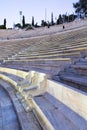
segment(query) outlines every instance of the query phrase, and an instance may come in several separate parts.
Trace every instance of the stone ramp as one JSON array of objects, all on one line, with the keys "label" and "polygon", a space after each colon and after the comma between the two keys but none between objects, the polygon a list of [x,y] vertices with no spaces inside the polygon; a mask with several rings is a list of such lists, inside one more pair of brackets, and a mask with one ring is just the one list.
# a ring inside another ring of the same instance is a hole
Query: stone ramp
[{"label": "stone ramp", "polygon": [[[41,130],[41,126],[39,124],[32,111],[25,112],[27,111],[25,110],[21,101],[21,99],[18,99],[14,92],[15,92],[15,91],[11,84],[7,83],[7,82],[0,79],[0,85],[4,87],[4,88],[7,92],[10,98],[10,100],[11,100],[17,116],[18,120],[18,124],[20,125],[20,129],[15,129],[17,128],[13,129],[12,127],[8,129],[6,128],[5,130],[11,130],[9,129],[14,130]],[[8,118],[6,114],[6,118],[8,122]],[[2,118],[0,122],[3,122]],[[12,123],[14,123],[14,120],[12,120]],[[0,129],[0,130],[4,130],[4,129]],[[10,117],[8,114],[9,118],[10,118]],[[5,101],[4,102],[5,104]],[[12,115],[12,112],[11,113]],[[6,121],[5,122],[6,124]]]},{"label": "stone ramp", "polygon": [[84,130],[82,129],[86,130],[87,126],[87,122],[78,115],[63,104],[61,103],[52,96],[50,94],[46,93],[45,95],[36,97],[34,98],[36,102],[39,106],[48,119],[54,127],[56,129],[54,130],[59,130],[57,129],[62,130]]}]

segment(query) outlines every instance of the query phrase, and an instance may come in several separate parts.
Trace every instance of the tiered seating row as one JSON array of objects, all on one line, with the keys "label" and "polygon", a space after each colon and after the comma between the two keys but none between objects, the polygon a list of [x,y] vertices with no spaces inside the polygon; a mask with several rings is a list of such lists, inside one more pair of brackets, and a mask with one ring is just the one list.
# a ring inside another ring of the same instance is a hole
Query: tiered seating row
[{"label": "tiered seating row", "polygon": [[[65,39],[64,37],[62,40],[63,34],[61,34],[61,40],[59,40],[54,36],[55,37],[51,36],[50,37],[49,35],[48,40],[44,41],[41,41],[31,46],[29,46],[29,48],[24,51],[26,52],[22,52],[20,53],[11,60],[18,59],[31,59],[35,58],[34,59],[38,58],[39,59],[40,57],[43,58],[49,57],[47,58],[54,57],[55,59],[55,55],[57,57],[66,57],[68,58],[73,56],[74,58],[75,56],[75,52],[77,56],[79,55],[81,51],[87,50],[86,39],[87,41],[86,34],[86,30],[82,29],[84,30],[78,31],[77,30],[77,35],[79,35],[78,39],[75,35],[76,35],[76,32],[72,32],[71,36],[70,34],[69,33],[65,34],[64,35]],[[75,40],[71,41],[71,37],[75,38],[73,39]],[[51,41],[51,39],[54,39],[54,41]],[[85,36],[83,39],[83,35]],[[68,36],[67,36],[68,34],[70,35]]]},{"label": "tiered seating row", "polygon": [[[64,48],[68,49],[70,48],[67,48],[72,45],[73,47],[72,42],[69,46],[69,38],[71,41],[71,37],[73,39],[74,37],[74,40],[73,45],[75,42],[75,38],[77,43],[78,40],[76,36],[75,36],[77,32],[77,35],[79,34],[79,38],[81,33],[82,38],[84,34],[86,35],[85,29],[83,29],[82,32],[82,34],[80,29],[80,35],[78,32],[79,31],[72,33],[74,32],[70,33],[70,32],[65,34],[65,33],[60,35],[59,33],[59,35],[48,37],[50,36],[46,37],[46,36],[43,38],[42,39],[40,38],[37,39],[37,38],[31,41],[35,42],[34,41],[36,42],[34,43],[38,43],[36,45],[38,49],[39,50],[37,51],[43,50],[44,52],[44,48],[45,49],[49,48],[49,51],[51,48],[51,50],[56,48],[59,47],[62,53],[64,49]],[[10,51],[14,51],[13,52],[15,51],[19,48],[20,51],[20,46],[19,46],[20,44],[22,46],[21,48],[24,49],[23,46],[22,47],[23,43],[25,43],[24,46],[26,48],[27,48],[26,44],[27,41],[28,46],[30,41],[31,40],[26,40],[22,39],[24,40],[19,41],[21,40],[17,41],[13,41],[15,42],[9,40],[8,42],[8,40],[0,43],[1,45],[4,44],[5,46],[6,47],[1,47],[2,51],[6,51],[7,48],[7,55],[10,47]],[[34,46],[31,46],[31,48],[33,47],[33,51],[37,50]],[[17,53],[19,51],[15,52]],[[66,42],[66,46],[65,44]],[[70,36],[67,36],[68,35]],[[46,40],[43,40],[44,39]],[[53,39],[55,40],[52,40]],[[20,43],[21,41],[21,44]],[[68,43],[68,46],[67,45]],[[48,50],[45,50],[46,51]]]},{"label": "tiered seating row", "polygon": [[[87,119],[86,110],[87,105],[86,98],[87,98],[86,93],[81,93],[81,91],[77,91],[76,89],[72,89],[68,86],[64,86],[63,84],[57,83],[50,80],[47,80],[47,84],[45,84],[46,89],[44,93],[39,93],[39,95],[37,96],[33,95],[32,96],[34,90],[29,90],[29,87],[31,86],[27,86],[27,91],[25,91],[25,93],[18,88],[20,86],[16,86],[15,84],[15,88],[18,90],[25,100],[29,105],[31,109],[38,118],[41,125],[41,122],[44,129],[57,130],[58,128],[61,130],[64,128],[65,130],[69,129],[73,130],[74,129],[78,129],[82,130],[82,129],[86,130],[87,126],[87,123],[85,119],[84,121],[84,118]],[[16,79],[11,77],[13,73],[11,74],[6,73],[6,68],[4,69],[3,67],[3,74],[2,78],[8,82],[7,78],[3,77],[4,76],[11,78],[12,80]],[[30,75],[26,75],[25,80],[27,77],[30,82],[30,80],[29,76],[33,76],[32,78],[33,80],[35,75],[31,75],[34,74],[35,74],[32,70]],[[29,91],[32,93],[30,93],[31,95],[28,95],[31,97],[27,97],[26,95],[28,90]],[[14,71],[13,71],[16,77],[19,81],[19,79],[15,72],[17,71],[18,70]],[[26,86],[24,87],[22,86],[20,87],[24,89]],[[81,100],[79,100],[80,98],[84,100],[84,102]],[[40,72],[39,75],[37,75],[35,76],[40,76]],[[43,82],[42,84],[41,88],[43,86]],[[34,82],[36,82],[35,79]],[[30,126],[32,125],[30,124],[29,124]],[[9,72],[10,73],[11,73],[11,71]],[[8,72],[8,68],[7,71]],[[5,70],[5,74],[4,72]],[[1,73],[0,75],[1,77]],[[34,87],[33,89],[35,89]],[[35,91],[37,91],[36,89]],[[85,103],[85,107],[84,105]],[[80,112],[79,110],[80,108]],[[14,77],[14,74],[13,76]],[[22,82],[23,84],[23,81]],[[78,96],[75,96],[76,95]],[[72,102],[73,101],[75,102]],[[43,124],[44,123],[46,124]]]},{"label": "tiered seating row", "polygon": [[66,68],[62,71],[60,71],[58,75],[53,76],[53,79],[58,81],[63,82],[66,84],[72,85],[71,86],[81,90],[87,92],[87,59],[83,58],[78,58],[80,59],[75,60],[75,62],[71,62],[73,63],[68,67]]},{"label": "tiered seating row", "polygon": [[83,27],[87,26],[87,19],[83,20],[78,20],[73,22],[67,23],[65,23],[65,29],[63,30],[63,26],[62,28],[63,25],[58,25],[52,26],[48,29],[47,27],[43,28],[45,27],[38,28],[34,28],[34,30],[24,31],[27,29],[21,30],[22,29],[17,30],[13,29],[11,30],[9,29],[5,30],[1,30],[0,33],[0,39],[11,39],[24,38],[35,37],[38,36],[47,35],[51,34],[49,35],[56,33],[60,33],[60,32],[68,30],[72,29],[70,30],[75,29],[81,27],[85,26]]},{"label": "tiered seating row", "polygon": [[[86,42],[87,38],[86,36],[87,32],[87,28],[81,28],[81,29],[64,32],[60,33],[61,34],[57,34],[46,36],[40,37],[20,40],[15,40],[13,43],[12,39],[9,44],[11,44],[13,47],[13,49],[11,50],[8,49],[11,54],[11,56],[14,51],[15,50],[16,55],[14,55],[4,60],[3,66],[7,66],[6,65],[9,67],[15,68],[16,65],[20,65],[17,67],[21,69],[29,70],[29,66],[31,70],[32,69],[39,69],[45,71],[48,69],[48,73],[50,72],[54,74],[53,72],[53,68],[55,73],[55,68],[59,70],[57,71],[58,73],[60,69],[59,65],[60,67],[60,61],[62,61],[61,63],[63,63],[66,61],[66,63],[65,64],[70,63],[70,59],[76,57],[77,59],[80,55],[80,53],[87,50],[87,46]],[[50,62],[52,63],[50,64],[49,65],[50,61],[56,61],[56,65],[55,67],[54,62]],[[16,49],[14,46],[14,44],[16,44]],[[63,65],[61,64],[62,67],[64,67],[64,64]],[[43,60],[44,62],[46,64],[43,64]],[[25,65],[26,61],[27,63],[27,65]],[[18,49],[22,48],[21,49],[21,50]],[[23,63],[24,61],[25,63]],[[59,69],[58,68],[59,66]],[[49,69],[50,68],[52,69]]]},{"label": "tiered seating row", "polygon": [[33,44],[33,39],[31,42],[31,39],[29,43],[29,40],[25,39],[27,40],[10,40],[4,41],[0,41],[0,60],[2,60],[7,59],[7,58],[17,54],[19,52],[27,48],[27,46],[28,48],[30,44]]},{"label": "tiered seating row", "polygon": [[[7,98],[4,100],[4,98],[6,96],[2,96],[3,100],[2,98],[1,102],[4,101],[3,103],[2,108],[2,110],[0,112],[4,113],[3,114],[2,118],[0,118],[0,130],[6,129],[7,130],[21,130],[19,129],[24,130],[35,130],[33,129],[37,130],[41,130],[42,129],[34,115],[33,112],[29,111],[28,112],[26,108],[27,106],[28,105],[24,106],[22,101],[20,100],[22,99],[17,97],[15,89],[12,84],[8,83],[8,81],[3,81],[5,80],[0,79],[0,84],[4,89],[4,91],[6,91],[8,95],[8,97],[10,97],[11,102],[13,106],[15,112],[13,113],[9,104],[9,102],[6,103]],[[17,117],[13,114],[16,113]],[[17,124],[16,122],[17,119]]]}]

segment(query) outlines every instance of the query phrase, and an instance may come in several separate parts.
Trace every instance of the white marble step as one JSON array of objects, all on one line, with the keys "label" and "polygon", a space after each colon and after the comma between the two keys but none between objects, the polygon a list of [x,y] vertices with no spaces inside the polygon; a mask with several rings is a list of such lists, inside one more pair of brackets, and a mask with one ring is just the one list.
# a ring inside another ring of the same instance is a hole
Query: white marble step
[{"label": "white marble step", "polygon": [[[52,124],[54,126],[55,130],[59,130],[57,129],[62,130],[84,130],[82,129],[86,130],[87,126],[87,122],[78,115],[71,110],[63,104],[57,100],[52,96],[47,93],[45,95],[38,97],[36,97],[34,98],[36,102],[44,113],[49,120]],[[78,123],[81,123],[82,121],[82,125]]]}]

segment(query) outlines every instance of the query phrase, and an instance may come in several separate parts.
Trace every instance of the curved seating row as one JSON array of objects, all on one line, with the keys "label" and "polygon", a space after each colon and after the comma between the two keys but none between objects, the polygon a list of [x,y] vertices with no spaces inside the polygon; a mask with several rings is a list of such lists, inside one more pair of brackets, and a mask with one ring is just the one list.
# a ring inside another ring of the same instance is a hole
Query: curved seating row
[{"label": "curved seating row", "polygon": [[[10,40],[4,41],[0,41],[0,46],[1,52],[0,50],[1,55],[0,57],[2,62],[1,66],[5,67],[16,68],[18,67],[18,69],[25,70],[27,71],[32,69],[44,72],[50,73],[52,76],[52,74],[56,74],[62,69],[60,68],[64,68],[64,65],[70,64],[72,58],[78,58],[80,55],[80,53],[87,50],[86,40],[87,40],[86,34],[87,32],[87,28],[85,27],[86,28],[81,28],[73,30],[61,32],[60,34],[54,34],[40,37],[36,37],[21,39]],[[55,66],[55,60],[57,64]],[[4,47],[2,44],[2,43],[5,45]],[[58,69],[57,70],[57,71],[54,70]],[[4,54],[3,52],[4,50]],[[60,64],[61,62],[61,66]]]},{"label": "curved seating row", "polygon": [[[83,92],[76,90],[78,89],[72,89],[71,87],[67,86],[64,85],[60,83],[54,82],[48,79],[44,81],[43,77],[44,77],[45,74],[43,74],[36,72],[32,71],[29,73],[30,72],[25,72],[26,74],[25,79],[21,81],[21,78],[19,82],[19,80],[18,76],[19,72],[17,73],[14,72],[20,71],[18,70],[13,71],[12,74],[8,74],[11,73],[10,69],[8,71],[8,67],[7,70],[8,73],[6,75],[6,68],[3,68],[3,74],[0,74],[0,78],[2,78],[8,82],[9,82],[14,85],[17,91],[17,94],[21,94],[23,99],[28,103],[33,112],[39,119],[39,121],[43,127],[43,128],[53,130],[53,129],[57,130],[58,128],[61,130],[64,128],[67,129],[78,129],[82,130],[82,129],[86,130],[87,126],[87,121],[86,123],[87,117],[86,110],[87,104],[86,100],[87,96],[86,93],[81,93]],[[32,87],[36,86],[36,83],[38,86],[38,75],[39,77],[39,82],[41,86],[39,87],[45,87],[45,91],[41,92],[40,93],[38,88],[38,93],[34,91],[37,91],[36,88],[32,89],[32,92],[31,89],[29,91],[29,87],[28,85],[30,85],[30,87]],[[17,76],[18,82],[16,81],[16,83],[12,77],[12,75],[13,73]],[[28,82],[28,79],[31,80],[28,84],[26,82],[26,85],[22,87],[25,83],[24,81]],[[27,91],[28,91],[31,93],[27,96],[25,95],[27,95]],[[23,89],[27,88],[26,91]],[[79,124],[78,126],[79,122],[81,122],[80,125]],[[62,122],[62,126],[61,124],[60,122]],[[21,74],[19,77],[21,76],[22,78]],[[20,89],[21,86],[22,89]],[[44,104],[44,105],[41,104],[45,103]],[[81,99],[83,100],[78,100]],[[74,102],[71,101],[73,100]],[[63,111],[65,110],[66,112]],[[84,103],[83,101],[84,99]],[[44,124],[45,122],[45,126]],[[2,71],[2,68],[1,69]],[[45,82],[42,82],[43,81]],[[19,86],[20,84],[20,87]]]},{"label": "curved seating row", "polygon": [[[14,84],[13,86],[11,81],[11,85],[8,81],[0,79],[0,84],[4,89],[10,98],[10,99],[15,110],[15,112],[17,116],[18,124],[20,126],[17,126],[17,122],[15,125],[15,121],[16,120],[12,119],[12,114],[13,116],[12,109],[10,115],[7,115],[10,113],[6,113],[7,109],[11,110],[9,109],[11,108],[9,106],[6,107],[9,107],[4,110],[4,117],[2,117],[2,120],[0,117],[0,129],[13,130],[17,129],[18,130],[30,130],[28,129],[35,130],[33,129],[37,130],[41,130],[42,129],[34,115],[33,112],[29,111],[30,110],[26,111],[27,108],[25,108],[29,106],[25,103],[26,106],[24,108],[23,102],[22,104],[21,99],[18,98],[15,91],[16,91],[14,87]],[[6,102],[5,100],[5,104],[6,106]],[[4,100],[4,97],[3,98]]]}]

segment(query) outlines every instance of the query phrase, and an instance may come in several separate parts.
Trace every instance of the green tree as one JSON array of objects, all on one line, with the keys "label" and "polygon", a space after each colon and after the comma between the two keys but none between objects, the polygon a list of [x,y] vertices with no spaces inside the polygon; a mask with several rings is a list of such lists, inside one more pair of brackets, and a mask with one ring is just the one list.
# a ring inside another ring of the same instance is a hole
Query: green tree
[{"label": "green tree", "polygon": [[6,28],[6,17],[4,20],[4,26],[3,26],[5,30]]},{"label": "green tree", "polygon": [[21,28],[21,24],[19,23],[18,23],[14,25],[15,27],[20,28]]},{"label": "green tree", "polygon": [[81,15],[82,15],[86,16],[87,14],[87,0],[79,0],[79,1],[73,4],[74,9],[75,7],[75,12]]},{"label": "green tree", "polygon": [[62,24],[63,23],[63,19],[61,15],[62,14],[59,14],[59,18],[57,20],[57,24]]},{"label": "green tree", "polygon": [[34,17],[32,17],[32,26],[34,26]]},{"label": "green tree", "polygon": [[41,26],[45,27],[46,25],[47,27],[47,21],[46,23],[43,19],[41,22]]},{"label": "green tree", "polygon": [[23,29],[25,26],[25,16],[23,16],[22,23]]},{"label": "green tree", "polygon": [[51,14],[51,25],[54,25],[53,16],[53,11]]}]

